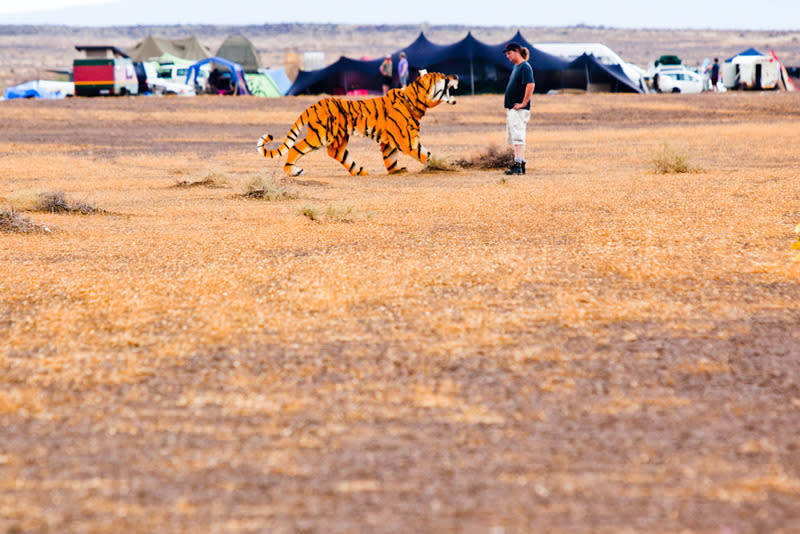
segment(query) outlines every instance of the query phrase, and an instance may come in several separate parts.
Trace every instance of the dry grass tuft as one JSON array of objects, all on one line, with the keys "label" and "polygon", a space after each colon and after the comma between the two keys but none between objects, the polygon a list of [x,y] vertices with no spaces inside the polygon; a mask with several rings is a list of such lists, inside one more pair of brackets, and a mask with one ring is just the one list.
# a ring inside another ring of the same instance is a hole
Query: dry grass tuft
[{"label": "dry grass tuft", "polygon": [[[188,179],[182,180],[177,178],[174,187],[181,188],[201,187],[218,188],[230,187],[227,182],[227,177],[223,174],[216,171],[206,171],[204,175],[197,180]],[[182,173],[176,173],[177,174],[184,174]]]},{"label": "dry grass tuft", "polygon": [[451,162],[448,159],[434,155],[431,155],[423,172],[440,171],[456,171],[456,166]]},{"label": "dry grass tuft", "polygon": [[313,205],[307,204],[298,209],[298,214],[304,216],[310,220],[316,222],[320,222],[320,213],[318,208]]},{"label": "dry grass tuft", "polygon": [[0,211],[0,231],[8,233],[50,233],[50,228],[36,223],[20,215],[17,211],[13,209]]},{"label": "dry grass tuft", "polygon": [[508,168],[514,159],[513,148],[509,146],[501,147],[495,144],[490,144],[488,147],[474,154],[468,159],[457,160],[454,164],[463,168],[496,169]]},{"label": "dry grass tuft", "polygon": [[217,185],[213,178],[208,177],[198,180],[176,180],[176,181],[173,187],[181,188],[200,187],[200,186],[211,187]]},{"label": "dry grass tuft", "polygon": [[6,199],[11,206],[12,210],[25,211],[36,211],[39,202],[39,198],[42,193],[39,189],[26,189],[24,190],[16,191],[6,196]]},{"label": "dry grass tuft", "polygon": [[14,209],[25,211],[32,211],[54,213],[78,213],[86,215],[93,214],[104,213],[104,210],[98,208],[86,200],[80,200],[72,202],[67,199],[64,191],[52,191],[24,190],[8,196],[7,199],[11,204]]},{"label": "dry grass tuft", "polygon": [[289,192],[287,188],[276,182],[273,178],[260,174],[253,177],[245,186],[244,191],[241,196],[245,198],[261,199],[269,201],[287,200],[296,197]]},{"label": "dry grass tuft", "polygon": [[695,172],[700,170],[690,164],[688,155],[672,148],[666,140],[661,146],[659,150],[651,162],[656,173],[661,174],[673,174]]},{"label": "dry grass tuft", "polygon": [[316,222],[330,222],[351,223],[360,220],[367,220],[373,217],[373,212],[360,210],[351,205],[328,205],[324,213],[316,206],[312,204],[305,204],[298,210],[298,214],[306,217],[310,220]]}]

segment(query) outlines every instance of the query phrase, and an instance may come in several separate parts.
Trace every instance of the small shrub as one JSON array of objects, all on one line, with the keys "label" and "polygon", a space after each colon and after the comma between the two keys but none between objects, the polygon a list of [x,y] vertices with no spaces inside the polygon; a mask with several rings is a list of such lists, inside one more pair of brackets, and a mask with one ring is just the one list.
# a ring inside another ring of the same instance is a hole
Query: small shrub
[{"label": "small shrub", "polygon": [[667,142],[664,142],[658,152],[652,160],[653,167],[656,173],[661,174],[672,174],[692,172],[693,169],[688,160],[688,156],[671,148]]},{"label": "small shrub", "polygon": [[73,203],[70,207],[70,212],[77,212],[86,215],[100,213],[104,213],[105,211],[95,206],[89,202],[85,200],[80,200]]},{"label": "small shrub", "polygon": [[45,226],[37,224],[26,218],[21,216],[17,211],[13,209],[0,211],[0,231],[11,233],[49,233],[50,229]]},{"label": "small shrub", "polygon": [[36,206],[36,211],[40,211],[53,213],[66,212],[72,211],[70,205],[67,201],[64,191],[46,191],[39,194],[38,203]]},{"label": "small shrub", "polygon": [[496,169],[508,168],[514,160],[514,155],[513,148],[509,146],[501,147],[495,144],[489,144],[486,148],[479,152],[474,154],[467,159],[456,160],[455,165],[465,168]]},{"label": "small shrub", "polygon": [[276,183],[274,179],[263,175],[256,175],[245,185],[245,189],[241,196],[248,198],[263,199],[269,201],[275,201],[292,198],[292,197],[286,188]]},{"label": "small shrub", "polygon": [[46,212],[53,213],[75,213],[88,214],[103,213],[104,211],[85,200],[81,200],[76,202],[70,202],[63,191],[50,191],[26,190],[9,195],[7,199],[15,210]]}]

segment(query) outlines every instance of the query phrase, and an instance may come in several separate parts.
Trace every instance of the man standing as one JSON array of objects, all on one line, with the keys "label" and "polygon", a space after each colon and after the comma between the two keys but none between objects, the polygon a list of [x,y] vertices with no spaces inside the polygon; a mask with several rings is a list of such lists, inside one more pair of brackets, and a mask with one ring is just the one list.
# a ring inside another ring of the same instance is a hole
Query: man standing
[{"label": "man standing", "polygon": [[391,55],[387,54],[384,60],[381,64],[379,68],[382,78],[382,91],[384,96],[386,95],[391,87],[392,83],[393,67],[392,62]]},{"label": "man standing", "polygon": [[400,52],[399,55],[398,69],[398,73],[399,81],[401,89],[405,89],[407,85],[409,72],[408,67],[408,61],[405,52]]},{"label": "man standing", "polygon": [[714,58],[714,62],[710,69],[710,78],[712,89],[712,91],[716,92],[719,90],[718,86],[720,67],[718,58]]},{"label": "man standing", "polygon": [[514,151],[514,161],[511,167],[504,172],[508,175],[525,174],[525,150],[527,124],[530,117],[530,107],[535,84],[532,67],[527,61],[529,54],[528,49],[514,42],[507,44],[504,50],[506,58],[514,64],[505,92],[504,106],[507,110],[506,137],[507,143],[513,145]]}]

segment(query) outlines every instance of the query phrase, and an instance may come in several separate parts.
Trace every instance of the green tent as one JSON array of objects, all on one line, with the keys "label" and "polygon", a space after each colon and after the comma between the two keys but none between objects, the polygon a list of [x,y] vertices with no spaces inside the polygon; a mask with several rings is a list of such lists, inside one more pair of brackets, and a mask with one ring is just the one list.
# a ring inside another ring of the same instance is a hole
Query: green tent
[{"label": "green tent", "polygon": [[267,73],[245,73],[245,78],[248,86],[253,95],[263,97],[273,98],[282,96],[282,95],[277,85]]},{"label": "green tent", "polygon": [[222,44],[218,50],[216,56],[223,58],[241,65],[245,72],[258,72],[262,67],[260,56],[254,45],[245,37],[241,35],[230,35]]},{"label": "green tent", "polygon": [[150,35],[149,36],[127,51],[132,61],[149,61],[162,59],[173,60],[176,58],[193,62],[209,57],[210,53],[199,41],[195,36],[179,39],[169,39],[157,37]]}]

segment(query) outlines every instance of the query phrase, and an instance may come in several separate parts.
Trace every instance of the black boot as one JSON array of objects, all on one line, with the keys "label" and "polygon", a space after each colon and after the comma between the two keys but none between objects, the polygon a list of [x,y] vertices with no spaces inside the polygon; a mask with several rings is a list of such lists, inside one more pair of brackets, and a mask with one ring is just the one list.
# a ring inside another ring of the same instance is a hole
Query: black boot
[{"label": "black boot", "polygon": [[506,175],[512,175],[523,174],[525,173],[524,168],[524,164],[515,161],[510,168],[504,171]]}]

